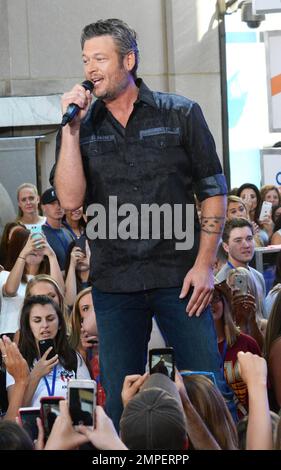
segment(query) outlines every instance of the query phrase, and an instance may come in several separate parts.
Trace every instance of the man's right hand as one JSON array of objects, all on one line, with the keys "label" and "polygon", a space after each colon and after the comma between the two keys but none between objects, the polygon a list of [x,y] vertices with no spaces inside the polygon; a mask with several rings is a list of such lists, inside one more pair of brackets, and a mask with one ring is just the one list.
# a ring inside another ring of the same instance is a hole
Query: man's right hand
[{"label": "man's right hand", "polygon": [[89,90],[85,90],[84,86],[78,84],[73,87],[71,91],[64,93],[61,99],[62,114],[66,114],[65,113],[69,104],[75,104],[79,106],[80,110],[78,114],[75,117],[68,125],[72,128],[79,128],[80,122],[85,116],[89,108],[92,101],[92,96]]}]

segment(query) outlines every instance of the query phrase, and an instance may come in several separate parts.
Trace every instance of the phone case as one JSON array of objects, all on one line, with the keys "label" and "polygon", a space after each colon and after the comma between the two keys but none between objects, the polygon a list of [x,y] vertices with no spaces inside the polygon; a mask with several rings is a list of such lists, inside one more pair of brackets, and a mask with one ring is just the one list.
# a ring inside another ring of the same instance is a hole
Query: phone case
[{"label": "phone case", "polygon": [[40,340],[39,343],[39,347],[41,358],[47,350],[48,349],[52,346],[53,348],[49,353],[47,357],[47,359],[50,359],[55,356],[56,352],[55,351],[55,345],[53,339],[48,339],[44,340]]},{"label": "phone case", "polygon": [[266,201],[264,201],[262,205],[262,206],[259,219],[262,220],[266,217],[270,215],[272,210],[272,204],[270,202]]},{"label": "phone case", "polygon": [[247,279],[245,275],[243,274],[235,274],[234,277],[234,284],[235,290],[239,292],[241,294],[246,295],[248,290],[247,287]]}]

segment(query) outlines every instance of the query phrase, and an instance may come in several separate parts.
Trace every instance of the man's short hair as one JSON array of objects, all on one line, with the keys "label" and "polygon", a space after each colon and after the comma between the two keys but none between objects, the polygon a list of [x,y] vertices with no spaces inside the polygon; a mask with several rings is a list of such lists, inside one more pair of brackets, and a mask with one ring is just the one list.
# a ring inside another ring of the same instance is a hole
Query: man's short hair
[{"label": "man's short hair", "polygon": [[253,227],[251,223],[251,222],[244,218],[234,218],[234,219],[227,221],[226,221],[224,229],[222,236],[222,239],[224,243],[228,243],[231,231],[236,228],[240,228],[249,227],[253,235]]},{"label": "man's short hair", "polygon": [[141,449],[152,450],[156,449],[171,450],[182,450],[186,447],[187,437],[185,416],[180,397],[174,382],[164,374],[156,373],[150,376],[146,381],[139,392],[129,401],[123,412],[120,423],[121,439],[129,449]]}]

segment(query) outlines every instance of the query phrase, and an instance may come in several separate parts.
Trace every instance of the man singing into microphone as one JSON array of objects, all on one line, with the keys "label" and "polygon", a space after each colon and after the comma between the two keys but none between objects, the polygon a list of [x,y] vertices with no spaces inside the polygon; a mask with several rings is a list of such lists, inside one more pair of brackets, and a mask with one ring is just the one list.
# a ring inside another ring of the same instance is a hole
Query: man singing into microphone
[{"label": "man singing into microphone", "polygon": [[196,213],[186,224],[194,226],[194,243],[186,249],[176,247],[178,239],[174,233],[167,235],[161,218],[154,234],[141,225],[147,223],[142,219],[134,236],[126,237],[120,227],[101,230],[101,236],[95,239],[87,229],[91,250],[91,278],[93,282],[93,296],[99,333],[102,383],[106,392],[106,408],[117,428],[122,410],[120,394],[124,377],[129,374],[143,374],[153,314],[168,345],[174,347],[177,369],[214,371],[222,393],[232,400],[223,378],[214,327],[209,305],[213,289],[212,267],[224,223],[226,184],[215,148],[214,141],[198,104],[182,96],[151,91],[137,75],[139,53],[135,31],[119,19],[107,19],[88,25],[83,29],[81,40],[85,77],[94,84],[93,94],[97,99],[92,103],[91,91],[79,84],[62,96],[62,109],[64,114],[70,105],[76,104],[80,109],[74,118],[62,128],[58,141],[58,159],[55,172],[55,186],[62,208],[75,209],[86,202],[87,206],[94,204],[104,207],[110,223],[112,218],[108,215],[112,198],[117,201],[118,221],[123,221],[127,210],[132,207],[139,211],[146,205],[159,208],[181,206],[185,215],[187,205],[194,205],[194,193],[202,204],[201,227]]}]

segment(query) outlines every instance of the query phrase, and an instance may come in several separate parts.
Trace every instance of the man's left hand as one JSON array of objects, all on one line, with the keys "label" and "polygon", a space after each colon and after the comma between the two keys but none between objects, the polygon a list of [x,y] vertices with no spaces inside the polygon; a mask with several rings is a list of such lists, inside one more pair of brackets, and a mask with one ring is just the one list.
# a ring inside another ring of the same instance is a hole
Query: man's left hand
[{"label": "man's left hand", "polygon": [[206,267],[194,266],[187,274],[184,279],[184,280],[180,296],[180,299],[184,298],[187,295],[190,288],[194,287],[193,293],[186,308],[186,311],[190,317],[195,314],[198,318],[211,301],[212,296],[214,287],[214,278],[212,269],[210,267]]}]

